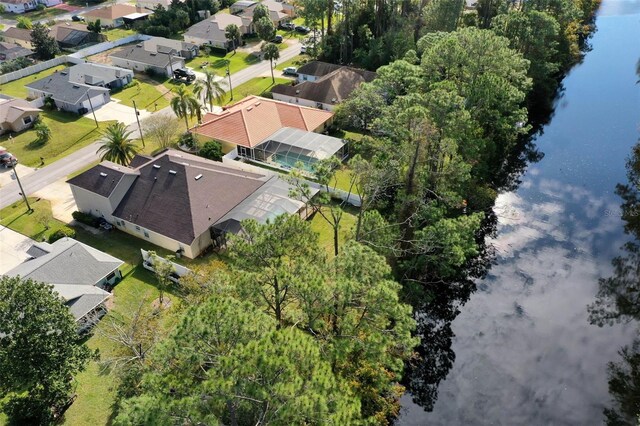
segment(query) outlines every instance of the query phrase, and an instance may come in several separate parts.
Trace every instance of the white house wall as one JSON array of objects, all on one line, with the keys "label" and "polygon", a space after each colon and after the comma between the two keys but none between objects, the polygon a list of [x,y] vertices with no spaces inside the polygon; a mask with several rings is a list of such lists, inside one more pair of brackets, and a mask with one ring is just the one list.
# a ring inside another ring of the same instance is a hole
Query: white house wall
[{"label": "white house wall", "polygon": [[[277,93],[272,93],[274,99],[277,100],[293,104],[315,108],[318,108],[318,103],[314,101],[296,97],[289,96]],[[331,104],[321,103],[323,110],[333,111],[337,105]]]},{"label": "white house wall", "polygon": [[113,224],[120,230],[136,237],[173,252],[175,252],[182,248],[184,257],[192,259],[199,254],[192,251],[192,246],[185,244],[150,230],[127,221],[120,218],[115,218]]},{"label": "white house wall", "polygon": [[97,217],[104,217],[108,222],[113,223],[114,218],[112,217],[113,210],[108,198],[104,197],[92,192],[74,185],[69,185],[75,201],[78,211],[91,214]]}]

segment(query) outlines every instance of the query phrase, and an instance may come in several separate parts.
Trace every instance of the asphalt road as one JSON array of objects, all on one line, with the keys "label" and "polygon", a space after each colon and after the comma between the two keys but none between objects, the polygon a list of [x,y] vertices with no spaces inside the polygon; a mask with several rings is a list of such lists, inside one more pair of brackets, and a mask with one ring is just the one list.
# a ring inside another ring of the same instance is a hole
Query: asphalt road
[{"label": "asphalt road", "polygon": [[[21,181],[25,192],[29,195],[74,172],[100,159],[96,152],[100,145],[100,141],[94,143],[75,152],[24,177]],[[263,61],[230,75],[233,88],[270,71],[269,61]],[[0,209],[8,206],[17,201],[21,198],[17,182],[15,180],[0,188]],[[279,63],[291,59],[300,53],[301,42],[295,40],[293,44],[280,52]],[[137,131],[137,126],[133,123],[128,129]],[[224,79],[225,90],[228,90],[228,79]],[[274,76],[282,73],[276,70]],[[240,100],[239,96],[235,96],[235,100]],[[170,112],[170,107],[164,109]]]}]

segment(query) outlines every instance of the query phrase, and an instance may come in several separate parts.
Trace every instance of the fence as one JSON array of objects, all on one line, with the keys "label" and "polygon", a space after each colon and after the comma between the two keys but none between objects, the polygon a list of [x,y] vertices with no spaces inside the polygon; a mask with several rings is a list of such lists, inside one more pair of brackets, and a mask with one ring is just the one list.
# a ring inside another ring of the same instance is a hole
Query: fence
[{"label": "fence", "polygon": [[4,84],[45,70],[59,65],[68,63],[77,64],[85,62],[84,57],[102,52],[122,45],[139,41],[148,40],[151,36],[140,34],[136,34],[124,38],[113,41],[109,41],[97,44],[80,50],[70,55],[61,56],[45,61],[36,64],[7,74],[0,75],[0,84]]}]

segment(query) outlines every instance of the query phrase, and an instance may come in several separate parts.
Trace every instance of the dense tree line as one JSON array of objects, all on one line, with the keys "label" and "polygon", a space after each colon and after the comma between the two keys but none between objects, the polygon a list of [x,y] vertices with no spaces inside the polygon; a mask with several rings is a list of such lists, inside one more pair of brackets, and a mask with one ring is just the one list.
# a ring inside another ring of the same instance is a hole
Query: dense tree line
[{"label": "dense tree line", "polygon": [[167,9],[159,4],[154,10],[154,14],[148,19],[135,24],[135,28],[140,32],[146,34],[163,37],[170,37],[180,33],[187,28],[201,20],[198,11],[208,11],[213,15],[222,7],[228,7],[222,4],[217,0],[191,0],[183,2],[178,0],[173,0]]}]

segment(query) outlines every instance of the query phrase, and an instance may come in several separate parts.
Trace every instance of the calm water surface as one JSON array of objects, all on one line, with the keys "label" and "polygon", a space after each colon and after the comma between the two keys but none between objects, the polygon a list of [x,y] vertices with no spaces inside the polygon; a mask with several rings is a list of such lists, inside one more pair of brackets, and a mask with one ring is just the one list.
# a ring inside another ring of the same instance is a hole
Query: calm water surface
[{"label": "calm water surface", "polygon": [[445,380],[440,383],[433,412],[427,413],[407,396],[403,400],[404,410],[398,424],[405,426],[422,425],[602,425],[602,410],[609,402],[606,368],[608,361],[618,360],[617,351],[632,340],[635,332],[631,326],[599,327],[588,324],[586,307],[594,301],[598,279],[611,273],[611,259],[620,253],[620,247],[627,239],[618,216],[620,200],[614,193],[615,184],[626,182],[625,161],[639,136],[640,118],[640,90],[635,64],[640,60],[640,1],[604,0],[597,21],[597,31],[591,42],[593,48],[563,82],[565,90],[557,102],[555,114],[535,143],[544,156],[540,162],[529,165],[518,190],[499,195],[495,209],[499,220],[497,236],[491,243],[497,248],[497,261],[453,322],[455,361]]}]

